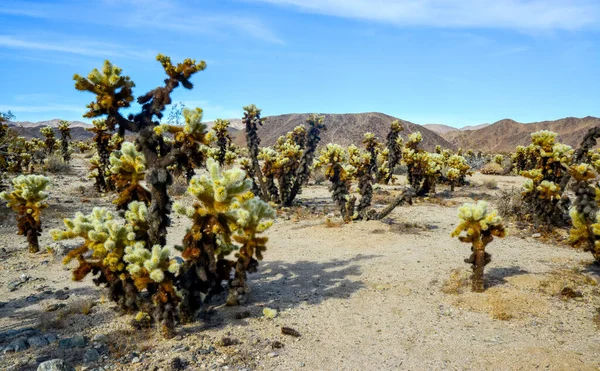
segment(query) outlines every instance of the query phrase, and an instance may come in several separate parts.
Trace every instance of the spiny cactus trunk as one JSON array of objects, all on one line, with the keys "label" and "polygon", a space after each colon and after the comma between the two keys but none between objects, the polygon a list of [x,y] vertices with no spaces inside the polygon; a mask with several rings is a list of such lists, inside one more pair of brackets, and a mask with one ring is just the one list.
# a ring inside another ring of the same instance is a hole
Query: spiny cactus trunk
[{"label": "spiny cactus trunk", "polygon": [[[579,149],[575,152],[573,159],[572,164],[578,164],[583,162],[589,150],[590,150],[595,146],[597,141],[600,136],[600,127],[592,127],[584,137],[582,141]],[[560,182],[560,186],[562,190],[565,190],[572,176],[567,172],[566,172]]]},{"label": "spiny cactus trunk", "polygon": [[[182,273],[178,278],[179,287],[182,292],[181,313],[182,321],[187,322],[194,320],[198,311],[202,308],[205,298],[209,296],[220,289],[217,271],[217,262],[215,256],[215,248],[217,245],[216,236],[211,233],[205,233],[205,231],[211,231],[213,223],[211,220],[206,220],[193,227],[185,236],[183,242],[185,248],[182,255],[185,260]],[[203,237],[196,239],[197,233]]]},{"label": "spiny cactus trunk", "polygon": [[38,237],[39,233],[37,230],[31,229],[27,231],[27,239],[29,246],[29,252],[31,253],[35,253],[39,252],[39,244]]},{"label": "spiny cactus trunk", "polygon": [[150,244],[152,246],[157,244],[162,246],[166,245],[167,228],[170,224],[171,201],[168,194],[168,186],[172,184],[172,176],[165,166],[161,165],[160,158],[158,151],[165,145],[159,136],[154,133],[153,126],[147,126],[139,132],[138,138],[136,140],[137,145],[144,155],[148,170],[145,177],[146,181],[149,186],[151,195],[151,202],[148,211],[148,220],[150,227],[148,232]]},{"label": "spiny cactus trunk", "polygon": [[367,208],[371,206],[373,191],[372,183],[373,179],[370,173],[367,173],[360,177],[358,188],[361,195],[361,198],[358,206],[357,207],[357,211],[361,219],[367,219]]},{"label": "spiny cactus trunk", "polygon": [[252,257],[253,254],[247,246],[243,246],[239,252],[239,256],[235,264],[235,272],[234,279],[229,282],[229,294],[227,300],[227,305],[232,306],[243,304],[245,304],[247,295],[250,291],[247,282],[247,274],[248,272],[252,273],[257,271],[258,263],[259,262]]},{"label": "spiny cactus trunk", "polygon": [[484,268],[486,263],[485,260],[485,250],[476,250],[474,253],[474,260],[472,280],[472,291],[477,292],[483,292],[485,288],[484,285]]}]

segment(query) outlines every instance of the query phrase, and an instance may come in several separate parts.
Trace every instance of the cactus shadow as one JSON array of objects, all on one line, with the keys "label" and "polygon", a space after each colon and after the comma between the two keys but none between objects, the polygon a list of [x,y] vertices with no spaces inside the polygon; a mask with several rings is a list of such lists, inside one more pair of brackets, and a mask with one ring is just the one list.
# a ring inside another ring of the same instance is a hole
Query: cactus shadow
[{"label": "cactus shadow", "polygon": [[514,266],[510,267],[493,267],[485,270],[486,284],[487,287],[493,287],[502,285],[507,284],[506,278],[520,275],[529,274],[530,272],[525,270],[518,266]]},{"label": "cactus shadow", "polygon": [[[215,310],[210,309],[200,315],[197,322],[183,327],[181,330],[186,333],[193,333],[209,329],[216,329],[225,327],[230,324],[241,326],[247,325],[246,318],[257,318],[263,316],[263,308],[268,307],[274,309],[283,310],[308,305],[316,305],[330,299],[340,298],[345,299],[365,286],[363,282],[357,279],[362,273],[361,268],[358,262],[379,257],[379,255],[367,255],[359,254],[349,259],[335,259],[325,262],[303,261],[291,262],[281,261],[270,261],[261,264],[258,273],[249,276],[249,284],[251,288],[247,303],[241,306],[229,307],[222,305]],[[222,297],[218,296],[213,298],[211,302],[224,303],[225,292]]]}]

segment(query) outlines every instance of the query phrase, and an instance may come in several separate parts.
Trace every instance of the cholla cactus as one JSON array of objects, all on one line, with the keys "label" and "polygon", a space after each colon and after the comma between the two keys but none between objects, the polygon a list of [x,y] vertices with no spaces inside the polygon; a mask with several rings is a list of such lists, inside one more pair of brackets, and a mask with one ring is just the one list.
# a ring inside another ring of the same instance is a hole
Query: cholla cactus
[{"label": "cholla cactus", "polygon": [[69,141],[71,137],[70,127],[71,123],[64,120],[60,120],[58,125],[58,129],[61,135],[61,154],[63,158],[63,161],[68,162],[70,161],[71,154],[72,152],[69,147]]},{"label": "cholla cactus", "polygon": [[146,169],[145,160],[142,154],[136,150],[135,145],[130,142],[124,142],[121,147],[121,150],[112,152],[109,159],[110,163],[110,178],[119,193],[118,197],[112,202],[117,205],[117,210],[127,209],[127,205],[133,201],[140,201],[149,204],[151,199],[151,195],[148,189],[141,183],[144,178]]},{"label": "cholla cactus", "polygon": [[39,246],[38,237],[42,232],[41,215],[41,211],[48,206],[44,201],[50,196],[46,191],[50,185],[50,178],[40,175],[20,175],[12,180],[13,188],[12,192],[4,192],[0,193],[0,197],[7,202],[7,206],[11,208],[16,212],[17,216],[18,234],[26,236],[29,246],[29,252],[34,253],[39,252]]},{"label": "cholla cactus", "polygon": [[[365,220],[371,217],[368,213],[368,209],[371,205],[373,192],[373,188],[372,184],[374,180],[371,169],[372,164],[371,157],[371,152],[361,153],[359,149],[351,145],[348,149],[349,159],[349,163],[355,170],[354,177],[358,178],[358,189],[361,196],[359,203],[357,206],[356,210],[358,217]],[[387,170],[389,168],[383,167]]]},{"label": "cholla cactus", "polygon": [[227,153],[230,152],[229,148],[231,144],[231,138],[228,131],[230,123],[228,120],[216,119],[212,128],[217,142],[218,150],[217,160],[220,166],[224,166],[227,162]]},{"label": "cholla cactus", "polygon": [[445,177],[449,182],[451,187],[451,191],[454,191],[456,185],[464,185],[466,182],[466,176],[471,175],[470,168],[466,160],[463,156],[457,155],[450,155],[445,161],[446,173]]},{"label": "cholla cactus", "polygon": [[246,141],[248,152],[248,156],[251,162],[251,166],[247,167],[248,176],[253,181],[253,192],[263,200],[268,200],[268,190],[266,184],[264,183],[258,159],[260,142],[260,139],[257,132],[259,126],[262,126],[265,119],[260,117],[262,111],[252,104],[243,108],[245,112],[242,121],[245,126]]},{"label": "cholla cactus", "polygon": [[524,200],[531,208],[538,222],[550,227],[564,225],[567,220],[568,198],[561,196],[564,190],[560,186],[560,182],[565,175],[571,161],[572,151],[571,147],[556,142],[556,133],[548,131],[541,131],[531,134],[532,144],[526,149],[534,166],[529,170],[521,171],[521,175],[529,179],[525,182],[523,192]]},{"label": "cholla cactus", "polygon": [[143,243],[138,243],[126,247],[123,260],[128,263],[127,270],[133,279],[137,289],[141,291],[151,285],[156,286],[151,290],[155,292],[152,297],[154,307],[153,316],[155,321],[161,324],[161,331],[164,337],[170,338],[174,336],[174,331],[175,325],[178,319],[177,306],[180,301],[174,285],[175,276],[179,273],[180,266],[178,262],[171,258],[169,249],[158,245],[154,245],[151,251],[146,248]]},{"label": "cholla cactus", "polygon": [[[74,259],[78,260],[79,265],[73,272],[73,279],[79,281],[86,277],[90,272],[98,277],[93,281],[98,285],[104,285],[108,286],[110,299],[117,302],[122,309],[130,311],[140,308],[137,299],[138,291],[126,268],[126,264],[123,259],[125,248],[135,242],[135,234],[131,226],[116,220],[111,212],[104,208],[94,208],[91,214],[87,215],[77,213],[75,219],[64,219],[65,230],[54,230],[50,231],[52,237],[55,241],[68,239],[81,238],[85,241],[81,246],[69,252],[63,261],[65,265]],[[90,259],[85,257],[88,251],[92,251]]]},{"label": "cholla cactus", "polygon": [[437,180],[441,174],[441,170],[444,160],[443,155],[436,153],[428,153],[418,147],[422,140],[422,136],[420,132],[416,132],[409,135],[405,146],[402,151],[403,159],[408,169],[408,182],[414,190],[417,196],[422,196],[435,192],[435,187]]},{"label": "cholla cactus", "polygon": [[54,130],[51,126],[47,126],[40,129],[40,132],[45,138],[44,142],[46,154],[47,157],[54,153],[55,148],[57,143],[55,135]]},{"label": "cholla cactus", "polygon": [[369,132],[364,134],[362,142],[366,150],[370,155],[370,171],[373,175],[377,169],[377,157],[379,152],[381,148],[381,144],[378,139],[373,133]]},{"label": "cholla cactus", "polygon": [[263,163],[261,171],[263,175],[265,184],[269,195],[269,199],[276,202],[279,201],[279,190],[274,179],[282,175],[282,162],[286,160],[279,158],[278,153],[274,149],[267,147],[260,149],[258,157]]},{"label": "cholla cactus", "polygon": [[208,144],[208,137],[207,126],[202,121],[204,111],[200,108],[191,109],[185,108],[183,110],[184,126],[179,126],[164,124],[153,128],[157,135],[161,135],[167,132],[174,136],[173,148],[180,153],[176,157],[177,159],[174,165],[184,171],[188,180],[194,175],[194,169],[202,167],[205,158],[200,146]]},{"label": "cholla cactus", "polygon": [[[308,180],[310,175],[310,171],[313,164],[316,153],[317,147],[321,139],[320,134],[327,129],[324,123],[324,117],[312,114],[308,117],[306,124],[308,128],[303,130],[296,127],[290,136],[293,143],[298,146],[302,153],[299,163],[295,171],[293,184],[290,191],[287,194],[287,199],[282,200],[283,205],[287,206],[291,206],[297,195],[301,192],[302,188]],[[305,133],[303,138],[301,133]]]},{"label": "cholla cactus", "polygon": [[596,183],[596,172],[592,165],[583,163],[578,165],[574,165],[569,168],[569,172],[576,182],[572,186],[576,196],[575,202],[570,210],[570,215],[572,223],[572,227],[570,231],[569,241],[573,246],[578,247],[583,246],[584,250],[592,252],[596,260],[600,262],[600,246],[598,234],[595,232],[600,225],[597,223],[598,213],[598,203],[600,200],[600,190]]},{"label": "cholla cactus", "polygon": [[[133,100],[132,89],[135,84],[126,76],[121,76],[122,70],[106,61],[102,71],[95,69],[86,77],[75,75],[75,89],[95,94],[95,101],[88,105],[89,111],[84,115],[90,118],[106,116],[106,126],[109,131],[117,131],[122,138],[126,131],[137,133],[136,147],[145,157],[147,166],[146,183],[152,195],[152,199],[148,217],[150,221],[149,238],[153,244],[166,245],[167,228],[170,223],[169,215],[171,210],[171,203],[167,189],[173,180],[167,168],[171,165],[182,161],[181,156],[198,155],[186,153],[185,145],[169,146],[162,135],[154,130],[162,118],[166,106],[172,103],[171,95],[177,87],[181,86],[190,90],[193,86],[190,80],[193,75],[207,67],[204,61],[197,62],[192,59],[186,59],[181,63],[173,64],[169,57],[160,54],[155,58],[162,66],[166,75],[163,84],[138,97],[137,101],[141,106],[141,111],[124,116],[119,110],[129,107]],[[194,137],[197,133],[193,132],[187,138]]]},{"label": "cholla cactus", "polygon": [[320,155],[314,164],[315,168],[325,168],[324,174],[331,183],[330,190],[332,194],[332,198],[337,205],[344,220],[349,221],[355,217],[354,212],[354,204],[356,199],[350,196],[350,186],[351,178],[349,171],[353,172],[357,169],[347,164],[348,159],[348,155],[340,145],[329,143],[326,147],[320,151]]},{"label": "cholla cactus", "polygon": [[500,154],[494,155],[493,162],[501,166],[503,166],[504,160],[504,156]]},{"label": "cholla cactus", "polygon": [[[177,212],[192,219],[193,225],[183,239],[182,256],[184,260],[179,286],[182,294],[182,314],[185,320],[190,320],[201,307],[206,297],[219,290],[221,281],[229,279],[232,269],[235,268],[235,279],[230,282],[230,295],[229,304],[235,304],[247,291],[245,284],[245,272],[255,271],[257,264],[256,259],[261,260],[266,239],[256,239],[256,234],[265,230],[271,223],[275,215],[273,210],[265,203],[255,198],[251,191],[252,183],[246,177],[245,172],[238,168],[222,171],[216,161],[208,158],[207,163],[208,175],[195,176],[190,182],[188,193],[198,199],[194,205],[186,207],[177,203],[173,206]],[[225,257],[239,247],[237,263],[228,261]],[[241,248],[233,243],[232,239],[243,244]]]},{"label": "cholla cactus", "polygon": [[390,129],[387,135],[387,139],[386,144],[388,151],[388,163],[387,161],[388,169],[383,183],[388,184],[392,180],[393,172],[396,167],[400,162],[402,158],[402,149],[403,141],[400,136],[400,132],[404,129],[399,121],[396,120],[391,123]]},{"label": "cholla cactus", "polygon": [[494,236],[502,238],[506,236],[506,230],[502,223],[502,220],[495,211],[488,211],[488,204],[484,201],[479,201],[475,204],[465,204],[459,208],[458,216],[461,222],[451,234],[452,237],[458,237],[461,242],[471,243],[471,247],[472,255],[464,261],[471,264],[473,272],[472,279],[472,291],[477,292],[484,292],[484,268],[491,260],[491,255],[485,251],[486,246],[493,240]]},{"label": "cholla cactus", "polygon": [[95,143],[96,153],[91,159],[90,176],[95,178],[95,186],[98,192],[104,192],[111,189],[110,185],[106,180],[110,159],[111,148],[110,143],[111,139],[111,135],[108,130],[108,127],[105,120],[93,120],[93,128],[85,129],[93,133],[94,133],[93,142]]}]

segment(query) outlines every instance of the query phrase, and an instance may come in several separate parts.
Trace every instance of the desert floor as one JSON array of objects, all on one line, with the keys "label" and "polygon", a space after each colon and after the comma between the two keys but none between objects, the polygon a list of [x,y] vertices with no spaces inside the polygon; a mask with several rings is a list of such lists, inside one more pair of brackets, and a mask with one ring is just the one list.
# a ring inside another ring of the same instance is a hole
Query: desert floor
[{"label": "desert floor", "polygon": [[[83,282],[72,282],[70,268],[61,264],[63,249],[77,246],[76,240],[54,244],[46,231],[62,226],[62,217],[72,217],[76,211],[89,212],[93,206],[110,206],[110,198],[95,194],[82,157],[78,156],[69,175],[54,176],[49,208],[43,212],[44,231],[40,246],[54,246],[55,250],[29,254],[24,236],[17,236],[14,215],[3,204],[0,208],[0,370],[35,370],[41,361],[60,357],[80,370],[170,370],[182,365],[187,369],[310,370],[429,370],[446,369],[469,370],[600,370],[600,293],[600,269],[592,264],[592,254],[570,248],[564,240],[566,232],[537,236],[536,231],[507,222],[511,232],[505,239],[496,239],[487,247],[493,258],[485,271],[488,288],[484,293],[471,293],[469,285],[470,266],[462,261],[470,254],[469,246],[449,236],[457,224],[457,205],[482,198],[494,203],[498,190],[482,186],[484,180],[496,180],[500,190],[519,186],[521,178],[476,175],[471,178],[472,186],[457,189],[453,194],[438,186],[438,196],[398,207],[386,220],[342,224],[328,216],[334,209],[326,185],[308,186],[301,197],[302,207],[282,210],[276,223],[268,232],[268,250],[258,272],[250,276],[252,291],[246,307],[224,307],[222,298],[215,298],[207,314],[198,322],[180,327],[176,338],[164,341],[155,330],[135,330],[129,323],[133,316],[120,314],[88,277]],[[16,339],[33,335],[57,335],[58,341],[16,352],[5,349]],[[175,215],[168,242],[172,245],[180,242],[190,221]],[[398,184],[377,190],[375,200],[383,203],[401,189]],[[59,346],[59,340],[83,334],[85,341],[81,347]],[[278,317],[269,320],[263,316],[263,307],[279,309]],[[282,326],[294,328],[301,337],[283,335]],[[570,296],[561,294],[565,288],[573,289]],[[181,202],[192,202],[184,195]]]}]

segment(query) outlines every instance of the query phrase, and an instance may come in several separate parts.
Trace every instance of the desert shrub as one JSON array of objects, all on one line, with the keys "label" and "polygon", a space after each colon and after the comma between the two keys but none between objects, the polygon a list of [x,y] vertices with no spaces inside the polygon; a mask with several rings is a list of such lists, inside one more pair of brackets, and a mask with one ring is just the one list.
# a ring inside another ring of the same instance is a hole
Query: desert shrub
[{"label": "desert shrub", "polygon": [[481,174],[490,175],[502,175],[504,172],[504,168],[500,165],[494,162],[492,162],[484,165],[480,168],[480,172]]},{"label": "desert shrub", "polygon": [[38,238],[42,230],[41,215],[41,211],[48,206],[45,202],[49,195],[46,191],[50,185],[50,178],[40,175],[20,175],[12,180],[13,188],[12,192],[4,192],[0,193],[0,197],[7,202],[7,206],[13,209],[17,215],[16,216],[19,235],[25,235],[29,244],[29,252],[35,253],[39,251],[39,245]]},{"label": "desert shrub", "polygon": [[506,231],[502,223],[502,218],[497,215],[496,211],[488,211],[488,204],[484,201],[480,201],[475,204],[465,204],[459,208],[458,215],[461,222],[451,234],[452,237],[458,237],[461,242],[470,243],[472,254],[465,262],[471,264],[473,272],[472,279],[472,291],[477,292],[484,292],[484,268],[491,260],[491,255],[485,251],[486,246],[493,240],[494,236],[502,238],[506,236]]},{"label": "desert shrub", "polygon": [[69,163],[65,161],[61,155],[55,154],[51,154],[44,162],[44,170],[54,174],[64,174],[70,171],[71,167]]},{"label": "desert shrub", "polygon": [[493,190],[498,189],[498,183],[495,179],[491,178],[488,178],[483,180],[482,184],[486,189]]}]

